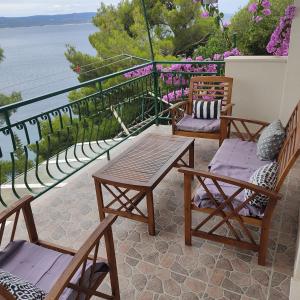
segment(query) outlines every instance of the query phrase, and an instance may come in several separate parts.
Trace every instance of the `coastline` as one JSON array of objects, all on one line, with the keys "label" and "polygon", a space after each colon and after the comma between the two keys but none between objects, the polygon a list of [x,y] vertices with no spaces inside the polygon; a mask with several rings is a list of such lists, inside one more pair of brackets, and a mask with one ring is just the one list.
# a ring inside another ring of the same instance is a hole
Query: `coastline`
[{"label": "coastline", "polygon": [[19,26],[11,26],[1,27],[0,25],[0,30],[5,29],[10,29],[27,28],[43,27],[54,26],[66,26],[83,25],[87,25],[89,24],[93,25],[93,23],[91,22],[79,22],[75,23],[71,23],[53,24],[45,24],[37,25]]}]

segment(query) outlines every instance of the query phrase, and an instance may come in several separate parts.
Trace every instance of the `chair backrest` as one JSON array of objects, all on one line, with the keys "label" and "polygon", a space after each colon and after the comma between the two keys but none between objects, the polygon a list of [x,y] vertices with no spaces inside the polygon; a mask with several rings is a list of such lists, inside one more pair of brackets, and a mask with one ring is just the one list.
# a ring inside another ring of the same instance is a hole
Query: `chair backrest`
[{"label": "chair backrest", "polygon": [[279,168],[279,174],[276,186],[276,191],[279,191],[284,181],[290,170],[293,166],[300,154],[300,101],[299,101],[290,118],[286,126],[286,138],[278,156]]},{"label": "chair backrest", "polygon": [[232,92],[233,78],[222,76],[196,76],[191,78],[190,83],[189,98],[189,102],[186,113],[191,115],[193,108],[193,100],[222,100],[222,106],[226,106],[227,104],[231,103]]}]

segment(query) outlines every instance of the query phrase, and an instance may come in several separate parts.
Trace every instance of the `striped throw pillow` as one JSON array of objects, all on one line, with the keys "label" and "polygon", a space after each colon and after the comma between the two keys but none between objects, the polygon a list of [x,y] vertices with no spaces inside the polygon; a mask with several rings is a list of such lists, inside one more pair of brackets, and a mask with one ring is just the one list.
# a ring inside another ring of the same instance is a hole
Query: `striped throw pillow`
[{"label": "striped throw pillow", "polygon": [[220,117],[221,108],[222,100],[204,101],[206,100],[197,100],[193,101],[193,118],[198,119],[219,119]]}]

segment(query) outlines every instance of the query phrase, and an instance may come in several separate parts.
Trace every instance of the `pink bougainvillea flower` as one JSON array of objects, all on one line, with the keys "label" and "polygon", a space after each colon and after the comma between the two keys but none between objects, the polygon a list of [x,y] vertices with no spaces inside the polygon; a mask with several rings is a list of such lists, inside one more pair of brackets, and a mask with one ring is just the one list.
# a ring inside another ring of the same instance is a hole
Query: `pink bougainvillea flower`
[{"label": "pink bougainvillea flower", "polygon": [[263,17],[261,16],[256,16],[254,19],[256,23],[258,23],[262,21],[263,19]]},{"label": "pink bougainvillea flower", "polygon": [[261,4],[264,8],[270,8],[271,6],[271,4],[269,0],[263,0]]},{"label": "pink bougainvillea flower", "polygon": [[217,61],[222,60],[222,55],[220,54],[214,54],[213,59],[213,60]]},{"label": "pink bougainvillea flower", "polygon": [[262,14],[266,16],[271,15],[271,10],[269,8],[264,8],[266,9],[263,9],[262,13],[264,13]]},{"label": "pink bougainvillea flower", "polygon": [[228,51],[224,52],[224,56],[223,54],[224,58],[228,58],[227,57],[231,56],[231,51]]},{"label": "pink bougainvillea flower", "polygon": [[181,100],[183,98],[188,96],[189,92],[189,88],[184,88],[186,89],[182,89],[174,91],[173,91],[163,96],[163,100],[168,102],[172,102],[177,100]]},{"label": "pink bougainvillea flower", "polygon": [[224,21],[223,24],[223,28],[228,28],[230,26],[230,22]]},{"label": "pink bougainvillea flower", "polygon": [[203,56],[198,56],[194,59],[197,61],[203,61],[204,60]]},{"label": "pink bougainvillea flower", "polygon": [[272,34],[269,42],[266,48],[267,52],[271,54],[278,56],[287,56],[288,54],[290,40],[291,26],[293,19],[294,18],[296,9],[295,6],[291,5],[287,7],[285,11],[285,16],[281,17],[278,25]]},{"label": "pink bougainvillea flower", "polygon": [[209,12],[205,11],[204,10],[201,14],[201,17],[204,18],[208,18],[209,16]]},{"label": "pink bougainvillea flower", "polygon": [[258,8],[258,4],[256,3],[251,3],[248,7],[248,11],[252,13],[255,13],[256,12]]}]

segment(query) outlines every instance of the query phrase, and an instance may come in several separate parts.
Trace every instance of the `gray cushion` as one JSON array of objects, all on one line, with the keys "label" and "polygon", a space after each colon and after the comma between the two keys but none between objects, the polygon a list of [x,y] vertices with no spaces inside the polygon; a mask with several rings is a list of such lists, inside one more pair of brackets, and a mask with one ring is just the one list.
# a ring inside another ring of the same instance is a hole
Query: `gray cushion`
[{"label": "gray cushion", "polygon": [[[272,191],[275,187],[277,179],[279,166],[277,162],[272,162],[261,167],[254,172],[249,181],[251,183],[255,185],[260,186]],[[269,200],[267,196],[260,194],[256,196],[248,203],[258,208],[265,208]],[[249,197],[253,195],[253,191],[246,189],[245,192],[245,200],[249,198]]]},{"label": "gray cushion", "polygon": [[3,270],[0,270],[0,285],[1,285],[12,295],[18,300],[42,300],[45,298],[46,294],[45,292],[36,286],[18,277],[13,275],[10,273]]},{"label": "gray cushion", "polygon": [[220,120],[218,119],[195,119],[190,115],[185,115],[177,124],[176,126],[178,130],[188,131],[197,132],[218,132],[220,129]]},{"label": "gray cushion", "polygon": [[264,129],[257,143],[257,156],[262,160],[271,160],[275,159],[280,150],[285,138],[285,131],[280,121],[281,120],[276,120]]}]

